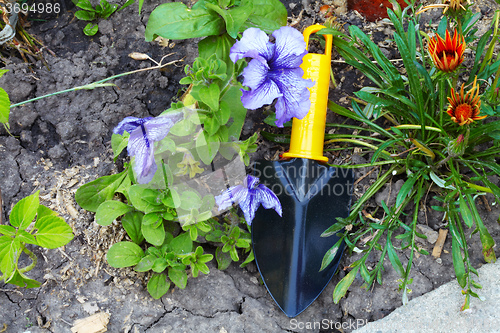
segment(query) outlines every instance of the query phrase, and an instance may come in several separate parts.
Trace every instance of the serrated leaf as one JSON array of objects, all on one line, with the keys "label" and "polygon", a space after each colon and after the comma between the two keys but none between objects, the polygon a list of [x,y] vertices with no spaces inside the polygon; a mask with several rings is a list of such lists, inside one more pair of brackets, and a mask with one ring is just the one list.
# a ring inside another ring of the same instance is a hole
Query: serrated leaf
[{"label": "serrated leaf", "polygon": [[109,265],[116,268],[120,268],[132,266],[138,264],[144,255],[143,250],[136,244],[132,242],[119,242],[112,245],[108,252],[106,256]]},{"label": "serrated leaf", "polygon": [[39,190],[33,194],[20,200],[13,208],[9,217],[11,225],[18,228],[22,230],[26,229],[34,219],[36,215],[39,205]]},{"label": "serrated leaf", "polygon": [[71,241],[74,237],[71,227],[67,224],[63,218],[56,216],[51,215],[43,217],[37,220],[35,224],[35,228],[38,229],[34,235],[37,241],[39,246],[51,249],[57,248],[65,245]]},{"label": "serrated leaf", "polygon": [[9,236],[14,236],[16,233],[16,229],[14,227],[7,225],[0,225],[0,234],[6,235]]},{"label": "serrated leaf", "polygon": [[114,200],[109,200],[102,203],[97,210],[95,217],[96,223],[102,226],[106,226],[112,224],[114,220],[120,216],[125,214],[133,210],[134,208],[122,202]]},{"label": "serrated leaf", "polygon": [[21,242],[29,244],[38,245],[38,243],[33,235],[29,233],[24,230],[19,230],[16,236]]}]

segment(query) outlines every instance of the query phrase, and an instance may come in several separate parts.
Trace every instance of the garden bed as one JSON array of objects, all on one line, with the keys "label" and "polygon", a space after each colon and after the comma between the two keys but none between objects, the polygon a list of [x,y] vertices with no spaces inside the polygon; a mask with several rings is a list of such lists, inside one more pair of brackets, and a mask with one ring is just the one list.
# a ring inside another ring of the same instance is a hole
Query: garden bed
[{"label": "garden bed", "polygon": [[[185,290],[174,288],[159,300],[152,299],[146,289],[148,275],[128,269],[114,269],[106,263],[105,254],[112,244],[125,238],[125,232],[118,223],[103,228],[94,222],[94,214],[81,209],[75,202],[74,195],[79,186],[102,176],[122,171],[124,156],[114,163],[110,142],[113,128],[126,116],[142,117],[159,115],[180,97],[183,87],[178,82],[184,75],[184,64],[192,64],[197,55],[196,40],[144,42],[144,33],[148,17],[155,6],[146,1],[140,15],[135,4],[99,22],[99,32],[93,37],[84,36],[83,27],[87,24],[74,18],[75,7],[68,1],[59,16],[44,22],[33,22],[28,31],[39,38],[51,52],[43,51],[48,68],[40,61],[29,65],[14,55],[4,59],[7,72],[0,80],[0,84],[8,93],[13,103],[61,90],[94,82],[121,73],[155,65],[147,61],[134,60],[128,56],[131,52],[145,53],[157,61],[168,53],[167,61],[180,61],[159,70],[150,70],[114,79],[116,86],[77,91],[50,97],[12,109],[10,121],[12,137],[0,126],[0,183],[4,222],[13,204],[39,189],[41,203],[59,212],[72,227],[76,238],[60,250],[34,250],[39,263],[28,275],[42,282],[41,288],[25,289],[0,283],[0,332],[5,323],[8,332],[69,332],[76,320],[100,313],[109,313],[108,331],[143,332],[183,331],[192,332],[309,332],[297,324],[327,321],[335,323],[350,322],[359,319],[370,321],[382,318],[402,304],[397,274],[388,260],[384,264],[383,285],[375,284],[371,290],[361,289],[363,280],[357,276],[345,298],[338,304],[332,302],[332,294],[337,282],[345,276],[347,266],[359,258],[359,254],[345,255],[338,273],[316,301],[293,321],[281,312],[260,282],[260,277],[254,262],[243,268],[233,263],[224,271],[219,271],[213,262],[209,263],[210,274],[189,279]],[[451,239],[447,238],[440,259],[419,254],[414,258],[410,299],[426,293],[455,278],[451,252]],[[330,90],[330,99],[348,108],[351,94],[370,83],[335,53],[332,71],[338,86]],[[388,58],[395,60],[398,56],[387,39],[392,30],[385,22],[369,23],[353,12],[346,12],[337,19],[345,26],[356,25],[372,35],[373,40],[381,45]],[[284,1],[290,17],[289,22],[301,29],[313,23],[322,23],[323,19],[318,13],[322,3]],[[419,214],[419,222],[430,237],[419,246],[431,252],[435,244],[429,242],[443,226],[442,213],[429,208],[434,204],[430,194]],[[497,222],[500,210],[489,195],[478,204],[479,211],[494,240],[500,241],[500,228]],[[242,133],[245,139],[260,129],[280,134],[290,130],[272,128],[264,123],[263,111],[249,111]],[[357,169],[354,199],[359,198],[382,170],[375,167]],[[358,149],[346,149],[333,153],[331,160],[360,164],[369,162],[371,156]],[[267,141],[261,137],[258,151],[250,157],[254,160],[275,158],[288,147]],[[365,210],[367,215],[389,196],[394,200],[399,184],[395,177],[386,191],[370,201]],[[469,253],[475,269],[484,264],[479,234],[471,236]],[[480,29],[486,30],[493,14],[493,0],[471,7],[483,13]],[[441,9],[426,13],[426,20],[439,21]],[[330,112],[328,123],[342,123],[347,120]],[[399,256],[404,265],[410,254],[406,251]],[[334,324],[321,332],[334,332],[338,326]],[[215,248],[205,244],[205,251],[214,254]],[[330,126],[326,132],[333,133],[336,129]],[[499,178],[490,180],[498,185]]]}]

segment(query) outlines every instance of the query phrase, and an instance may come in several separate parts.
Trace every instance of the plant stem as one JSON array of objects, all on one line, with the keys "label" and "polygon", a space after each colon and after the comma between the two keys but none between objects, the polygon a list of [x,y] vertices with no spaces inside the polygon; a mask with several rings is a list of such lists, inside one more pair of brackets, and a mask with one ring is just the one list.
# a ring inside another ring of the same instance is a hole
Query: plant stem
[{"label": "plant stem", "polygon": [[35,255],[22,244],[21,243],[21,247],[22,251],[28,255],[32,261],[33,262],[29,265],[23,268],[19,269],[20,274],[21,273],[24,273],[31,270],[35,267],[37,262],[37,258],[36,255]]},{"label": "plant stem", "polygon": [[135,70],[115,75],[92,83],[63,90],[48,94],[38,97],[27,100],[19,103],[11,104],[10,108],[21,106],[27,103],[33,102],[44,98],[60,94],[79,90],[86,89],[90,90],[98,87],[109,86],[114,84],[105,84],[105,82],[124,76],[140,72],[156,69],[160,69],[168,65],[173,64],[183,60],[175,60],[162,65],[161,62],[156,66]]}]

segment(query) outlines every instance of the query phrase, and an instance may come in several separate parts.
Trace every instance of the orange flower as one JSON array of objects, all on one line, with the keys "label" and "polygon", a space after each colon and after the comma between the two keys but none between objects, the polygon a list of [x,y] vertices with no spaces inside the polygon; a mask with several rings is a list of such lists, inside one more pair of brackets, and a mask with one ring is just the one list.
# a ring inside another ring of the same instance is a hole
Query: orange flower
[{"label": "orange flower", "polygon": [[451,38],[448,30],[447,29],[445,39],[441,38],[438,34],[429,40],[428,50],[433,59],[435,66],[443,72],[452,72],[463,62],[463,55],[466,47],[464,37],[458,34],[455,28],[453,39]]},{"label": "orange flower", "polygon": [[455,91],[452,87],[451,92],[451,97],[448,97],[448,101],[450,102],[447,112],[450,116],[452,120],[462,126],[466,124],[469,124],[476,120],[480,120],[486,118],[486,116],[479,116],[481,103],[479,95],[479,87],[480,86],[476,85],[477,77],[476,76],[472,87],[464,97],[464,84],[462,84],[460,94],[455,92]]}]

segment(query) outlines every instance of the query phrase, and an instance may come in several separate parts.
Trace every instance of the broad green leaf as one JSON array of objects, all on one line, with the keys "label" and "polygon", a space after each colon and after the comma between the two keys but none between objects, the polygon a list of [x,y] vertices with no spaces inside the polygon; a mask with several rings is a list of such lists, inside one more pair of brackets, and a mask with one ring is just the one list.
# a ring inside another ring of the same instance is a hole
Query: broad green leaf
[{"label": "broad green leaf", "polygon": [[9,120],[10,108],[10,101],[9,97],[7,93],[4,89],[0,87],[0,123],[2,123],[7,124]]},{"label": "broad green leaf", "polygon": [[142,234],[147,242],[156,246],[161,246],[163,243],[165,239],[165,230],[162,222],[159,226],[155,228],[155,226],[151,224],[150,225],[146,225],[143,223],[141,228]]},{"label": "broad green leaf", "polygon": [[466,284],[466,280],[465,267],[464,263],[459,244],[458,243],[454,237],[452,239],[452,255],[453,263],[457,280],[459,284],[462,288],[465,288]]},{"label": "broad green leaf", "polygon": [[74,237],[71,227],[66,223],[64,219],[58,216],[52,216],[46,216],[41,218],[36,221],[35,226],[38,229],[34,235],[35,236],[39,246],[51,249],[57,248],[65,245],[71,241]]},{"label": "broad green leaf", "polygon": [[230,60],[229,56],[229,52],[232,46],[235,42],[235,39],[232,38],[226,33],[218,36],[210,36],[205,38],[198,43],[198,48],[199,56],[205,59],[209,58],[215,54],[217,58],[223,60],[227,65],[227,73],[229,77],[234,69],[234,63]]},{"label": "broad green leaf", "polygon": [[216,260],[218,264],[218,268],[219,270],[223,270],[227,269],[232,262],[232,259],[229,253],[225,252],[223,252],[221,247],[217,247],[216,252]]},{"label": "broad green leaf", "polygon": [[107,200],[111,200],[113,197],[116,190],[122,182],[127,173],[128,170],[124,170],[122,173],[116,174],[99,178],[80,187],[75,194],[75,201],[84,209],[92,212],[96,212],[100,204]]},{"label": "broad green leaf", "polygon": [[11,225],[20,229],[23,230],[27,228],[33,220],[35,218],[39,204],[39,190],[33,194],[20,200],[13,208],[10,215],[10,221]]},{"label": "broad green leaf", "polygon": [[102,226],[106,226],[112,224],[114,220],[120,216],[125,214],[133,210],[134,208],[122,202],[114,200],[107,200],[101,204],[98,208],[96,213],[95,218],[96,223]]},{"label": "broad green leaf", "polygon": [[24,230],[19,230],[16,236],[20,241],[24,243],[38,245],[38,243],[33,235],[29,233]]},{"label": "broad green leaf", "polygon": [[253,0],[254,11],[243,25],[240,31],[243,31],[251,27],[255,27],[259,28],[267,33],[271,33],[276,30],[283,26],[287,26],[287,11],[283,3],[278,0]]},{"label": "broad green leaf", "polygon": [[199,91],[199,96],[201,101],[209,106],[211,110],[215,112],[219,110],[219,104],[220,90],[219,86],[215,83],[212,83],[208,86],[203,86]]},{"label": "broad green leaf", "polygon": [[158,36],[169,39],[177,40],[201,37],[214,35],[218,35],[224,32],[225,25],[223,19],[216,13],[200,6],[190,9],[181,2],[175,2],[171,3],[166,3],[159,6],[150,14],[145,33],[146,41],[151,41]]},{"label": "broad green leaf", "polygon": [[143,250],[136,244],[132,242],[119,242],[112,245],[108,252],[106,256],[108,262],[110,266],[117,268],[127,267],[132,266],[138,264],[144,255]]},{"label": "broad green leaf", "polygon": [[7,225],[0,225],[0,234],[6,235],[9,236],[14,236],[16,233],[16,229],[14,227]]},{"label": "broad green leaf", "polygon": [[40,204],[37,210],[37,219],[39,219],[46,216],[57,216],[58,214],[58,213],[45,206],[41,204]]},{"label": "broad green leaf", "polygon": [[84,27],[83,32],[88,36],[94,36],[98,31],[98,26],[97,24],[89,23]]},{"label": "broad green leaf", "polygon": [[160,299],[161,297],[167,293],[170,287],[170,283],[171,282],[167,281],[167,276],[164,274],[153,273],[147,285],[147,289],[151,296],[155,299]]},{"label": "broad green leaf", "polygon": [[145,188],[140,185],[131,185],[128,192],[130,200],[132,204],[136,209],[145,212],[143,213],[159,212],[165,209],[162,202],[161,193],[157,190]]},{"label": "broad green leaf", "polygon": [[135,212],[130,212],[124,215],[121,220],[123,226],[129,236],[133,242],[137,244],[141,244],[144,239],[141,229],[142,221],[144,215],[143,213],[134,211]]},{"label": "broad green leaf", "polygon": [[200,158],[204,164],[208,165],[212,162],[214,158],[217,153],[220,146],[220,142],[214,137],[208,136],[206,132],[201,132],[196,141],[196,150]]},{"label": "broad green leaf", "polygon": [[229,128],[229,141],[239,141],[242,127],[246,117],[247,109],[242,105],[241,99],[242,93],[239,86],[231,86],[221,98],[221,103],[224,102],[231,106],[231,114],[233,121]]},{"label": "broad green leaf", "polygon": [[8,236],[2,236],[0,239],[0,272],[4,274],[4,279],[11,277],[15,269],[16,269],[17,261],[21,253],[21,244],[19,239],[13,239]]},{"label": "broad green leaf", "polygon": [[127,147],[130,134],[128,132],[124,132],[123,135],[116,134],[112,134],[111,140],[111,144],[114,156],[112,157],[115,159],[119,156],[122,151]]},{"label": "broad green leaf", "polygon": [[76,4],[76,6],[85,10],[92,11],[94,11],[94,8],[89,0],[79,0]]},{"label": "broad green leaf", "polygon": [[16,268],[14,273],[10,278],[6,280],[6,283],[8,283],[16,285],[23,288],[37,288],[41,286],[41,282],[29,278],[17,269]]},{"label": "broad green leaf", "polygon": [[208,3],[205,4],[206,8],[210,9],[214,11],[220,15],[224,19],[226,26],[226,30],[229,35],[233,38],[237,38],[239,32],[241,27],[248,18],[253,12],[253,2],[248,0],[242,0],[239,5],[232,8],[228,10],[222,8],[217,5],[212,4]]},{"label": "broad green leaf", "polygon": [[216,116],[214,114],[214,117],[208,118],[208,116],[204,123],[204,129],[207,135],[212,136],[215,134],[216,134],[220,127],[220,124]]},{"label": "broad green leaf", "polygon": [[178,287],[181,289],[185,289],[187,282],[187,273],[183,270],[176,269],[172,268],[169,268],[168,272],[168,276],[171,281]]},{"label": "broad green leaf", "polygon": [[339,282],[335,288],[333,294],[333,300],[336,305],[340,300],[346,293],[348,289],[354,280],[358,271],[359,271],[360,266],[356,266],[343,278]]},{"label": "broad green leaf", "polygon": [[154,263],[157,258],[155,255],[150,254],[145,256],[144,256],[134,268],[135,271],[140,272],[146,272],[152,269]]},{"label": "broad green leaf", "polygon": [[75,16],[79,19],[85,21],[93,21],[96,17],[96,16],[95,12],[88,11],[84,10],[79,10],[75,12]]},{"label": "broad green leaf", "polygon": [[168,266],[169,265],[166,259],[162,258],[156,258],[154,262],[152,268],[151,268],[154,272],[159,273],[163,272]]},{"label": "broad green leaf", "polygon": [[189,233],[182,233],[176,237],[170,242],[168,246],[169,250],[173,252],[178,255],[185,254],[192,252],[193,248],[193,243],[189,235]]},{"label": "broad green leaf", "polygon": [[192,209],[196,209],[200,208],[201,204],[201,200],[200,196],[196,191],[192,191],[188,190],[189,191],[183,191],[180,198],[181,200],[181,208],[188,211]]}]

